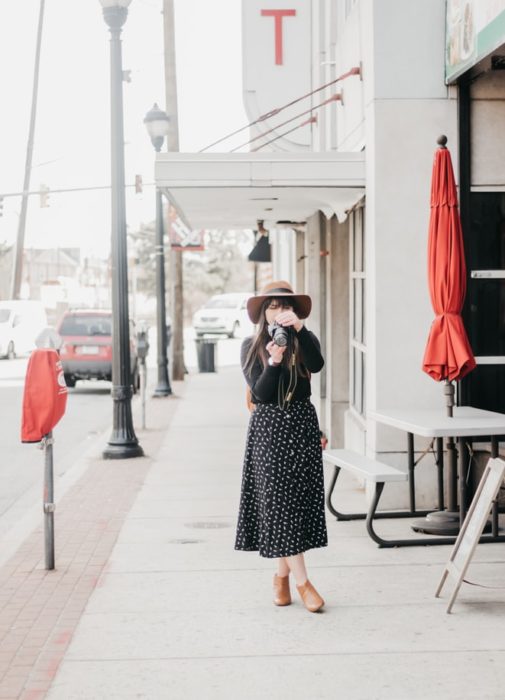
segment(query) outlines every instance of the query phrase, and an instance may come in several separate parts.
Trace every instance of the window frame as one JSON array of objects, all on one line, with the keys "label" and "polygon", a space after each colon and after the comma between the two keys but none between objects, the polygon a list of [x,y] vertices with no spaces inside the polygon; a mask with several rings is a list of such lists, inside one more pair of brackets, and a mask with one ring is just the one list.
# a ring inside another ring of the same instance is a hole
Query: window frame
[{"label": "window frame", "polygon": [[349,213],[349,286],[349,340],[350,344],[349,361],[349,406],[353,414],[364,424],[366,420],[366,357],[367,353],[366,336],[366,295],[365,216],[364,204],[361,203]]}]

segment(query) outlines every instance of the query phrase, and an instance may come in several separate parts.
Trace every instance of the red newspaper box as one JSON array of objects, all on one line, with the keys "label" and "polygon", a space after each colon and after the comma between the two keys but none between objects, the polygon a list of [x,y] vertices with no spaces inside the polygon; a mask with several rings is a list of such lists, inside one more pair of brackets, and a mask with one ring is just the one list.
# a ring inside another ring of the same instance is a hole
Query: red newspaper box
[{"label": "red newspaper box", "polygon": [[21,440],[28,443],[39,442],[49,433],[59,421],[65,412],[68,390],[65,383],[63,370],[58,353],[53,349],[38,349],[33,351],[28,364],[24,387]]}]

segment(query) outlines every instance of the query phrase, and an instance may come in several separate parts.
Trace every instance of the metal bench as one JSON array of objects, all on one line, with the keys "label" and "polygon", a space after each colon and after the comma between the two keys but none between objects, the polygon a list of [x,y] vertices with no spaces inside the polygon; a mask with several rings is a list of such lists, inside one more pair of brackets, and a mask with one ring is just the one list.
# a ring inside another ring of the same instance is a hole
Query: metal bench
[{"label": "metal bench", "polygon": [[[366,519],[366,528],[369,535],[380,547],[393,547],[423,545],[433,544],[433,539],[416,538],[397,540],[385,540],[376,533],[373,525],[374,519],[383,518],[399,518],[423,516],[432,511],[405,510],[376,512],[386,482],[395,482],[408,481],[408,474],[396,468],[347,449],[325,449],[323,453],[323,462],[334,467],[334,474],[330,483],[326,499],[326,504],[330,512],[339,520],[345,521],[349,520]],[[374,494],[367,513],[343,513],[335,509],[331,501],[332,496],[341,470],[345,470],[366,481],[375,483]],[[437,538],[437,543],[453,543],[455,538]]]}]

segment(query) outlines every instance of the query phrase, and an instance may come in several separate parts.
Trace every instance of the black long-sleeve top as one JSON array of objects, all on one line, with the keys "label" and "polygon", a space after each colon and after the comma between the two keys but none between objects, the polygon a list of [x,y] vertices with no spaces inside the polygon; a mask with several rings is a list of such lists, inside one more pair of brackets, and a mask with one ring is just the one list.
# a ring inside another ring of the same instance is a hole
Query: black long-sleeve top
[{"label": "black long-sleeve top", "polygon": [[[285,386],[289,380],[289,369],[281,365],[263,367],[261,360],[257,359],[250,372],[245,372],[245,364],[248,353],[253,341],[252,336],[243,340],[241,351],[241,365],[246,380],[251,390],[252,403],[277,403],[279,381],[284,374]],[[311,373],[317,373],[324,367],[324,361],[320,349],[320,344],[315,335],[303,326],[296,334],[299,343],[299,347],[301,364]],[[310,378],[298,375],[296,388],[292,400],[301,400],[307,398],[311,395]]]}]

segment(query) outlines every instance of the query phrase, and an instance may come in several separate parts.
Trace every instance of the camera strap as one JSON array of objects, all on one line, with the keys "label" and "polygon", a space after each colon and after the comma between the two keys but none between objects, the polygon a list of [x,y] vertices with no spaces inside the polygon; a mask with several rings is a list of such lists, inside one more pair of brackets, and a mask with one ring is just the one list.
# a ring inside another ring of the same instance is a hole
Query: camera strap
[{"label": "camera strap", "polygon": [[281,377],[278,386],[278,405],[281,410],[284,410],[288,408],[293,397],[297,384],[298,379],[296,365],[296,354],[293,350],[289,367],[289,379],[287,389],[285,386],[285,379],[283,374]]}]

